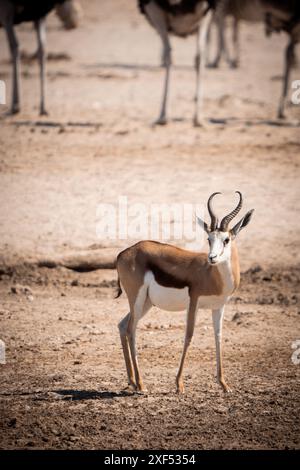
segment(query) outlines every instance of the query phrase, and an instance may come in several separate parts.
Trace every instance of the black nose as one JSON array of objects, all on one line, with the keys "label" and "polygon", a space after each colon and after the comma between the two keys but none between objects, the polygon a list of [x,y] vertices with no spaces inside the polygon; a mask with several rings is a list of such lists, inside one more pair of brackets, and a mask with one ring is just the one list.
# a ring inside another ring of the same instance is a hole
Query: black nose
[{"label": "black nose", "polygon": [[216,255],[209,255],[209,259],[212,261],[218,256]]}]

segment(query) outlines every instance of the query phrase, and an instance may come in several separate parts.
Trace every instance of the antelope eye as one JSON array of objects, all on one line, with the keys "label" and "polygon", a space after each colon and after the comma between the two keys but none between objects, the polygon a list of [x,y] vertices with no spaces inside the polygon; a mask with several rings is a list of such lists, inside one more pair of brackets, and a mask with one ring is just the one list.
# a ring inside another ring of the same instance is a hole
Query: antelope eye
[{"label": "antelope eye", "polygon": [[230,239],[228,238],[227,237],[224,241],[224,245],[227,245],[229,243]]}]

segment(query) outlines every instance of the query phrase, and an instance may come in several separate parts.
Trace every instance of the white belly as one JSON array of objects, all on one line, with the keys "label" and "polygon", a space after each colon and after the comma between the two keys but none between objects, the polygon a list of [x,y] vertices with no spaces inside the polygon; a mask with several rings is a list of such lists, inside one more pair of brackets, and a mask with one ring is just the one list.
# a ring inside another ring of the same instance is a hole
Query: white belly
[{"label": "white belly", "polygon": [[[148,287],[148,296],[153,306],[154,305],[161,309],[169,311],[179,311],[186,310],[189,305],[189,296],[188,287],[180,289],[178,288],[170,288],[162,286],[156,282],[155,278],[152,272],[147,272],[145,276],[145,283]],[[215,309],[221,307],[228,299],[228,297],[223,296],[201,296],[198,300],[198,308],[211,309]]]},{"label": "white belly", "polygon": [[148,285],[148,295],[152,304],[164,310],[173,311],[179,311],[184,310],[188,307],[189,301],[188,288],[186,287],[181,289],[173,288],[169,288],[162,286],[156,282],[153,273],[147,272],[145,281],[146,281]]}]

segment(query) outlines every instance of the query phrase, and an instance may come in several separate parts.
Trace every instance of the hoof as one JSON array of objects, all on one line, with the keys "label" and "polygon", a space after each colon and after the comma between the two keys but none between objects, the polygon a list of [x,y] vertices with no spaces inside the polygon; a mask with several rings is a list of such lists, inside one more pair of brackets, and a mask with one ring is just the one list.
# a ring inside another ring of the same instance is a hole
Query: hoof
[{"label": "hoof", "polygon": [[144,383],[141,383],[136,386],[135,393],[139,395],[146,395],[148,392],[147,388],[142,384]]},{"label": "hoof", "polygon": [[43,109],[41,110],[40,111],[39,115],[42,116],[47,116],[50,114],[46,111],[48,110]]},{"label": "hoof", "polygon": [[159,118],[153,122],[152,126],[153,124],[153,128],[154,127],[158,125],[163,126],[167,124],[168,122],[166,118],[165,117],[161,117]]},{"label": "hoof", "polygon": [[219,63],[217,62],[210,62],[212,63],[207,63],[206,66],[206,68],[211,69],[215,69],[219,67]]},{"label": "hoof", "polygon": [[18,105],[16,105],[12,107],[9,113],[10,115],[14,115],[19,113],[20,111],[20,106]]},{"label": "hoof", "polygon": [[193,120],[193,126],[197,128],[202,127],[204,127],[203,123],[199,119],[195,117]]},{"label": "hoof", "polygon": [[148,394],[148,390],[145,388],[141,389],[136,389],[135,392],[137,395],[146,395]]},{"label": "hoof", "polygon": [[121,390],[124,392],[135,392],[136,390],[137,389],[135,384],[129,384],[124,388]]},{"label": "hoof", "polygon": [[220,385],[221,385],[224,392],[225,393],[231,393],[232,391],[232,389],[224,382],[225,383],[220,383]]},{"label": "hoof", "polygon": [[239,65],[238,61],[234,60],[233,60],[229,62],[229,65],[230,69],[237,69]]},{"label": "hoof", "polygon": [[185,393],[185,389],[183,383],[181,382],[179,383],[177,383],[177,387],[176,391],[178,395],[179,394],[180,395]]}]

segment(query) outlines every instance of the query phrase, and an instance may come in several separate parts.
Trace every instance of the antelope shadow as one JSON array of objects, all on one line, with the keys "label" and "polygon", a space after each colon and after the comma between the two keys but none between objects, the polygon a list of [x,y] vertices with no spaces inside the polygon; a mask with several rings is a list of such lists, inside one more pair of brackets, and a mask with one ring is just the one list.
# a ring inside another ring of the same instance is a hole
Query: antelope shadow
[{"label": "antelope shadow", "polygon": [[126,390],[117,391],[105,390],[100,391],[94,390],[65,389],[52,389],[50,390],[26,391],[16,391],[1,393],[0,397],[7,397],[18,396],[31,397],[35,400],[40,401],[48,401],[52,395],[54,399],[59,400],[72,401],[95,400],[121,398],[131,397],[131,396],[135,395],[135,392]]},{"label": "antelope shadow", "polygon": [[118,392],[107,390],[102,391],[90,390],[65,389],[64,389],[60,389],[51,391],[61,396],[61,399],[68,401],[70,400],[75,401],[87,400],[108,399],[120,398],[129,397],[134,395],[135,393],[124,390]]}]

